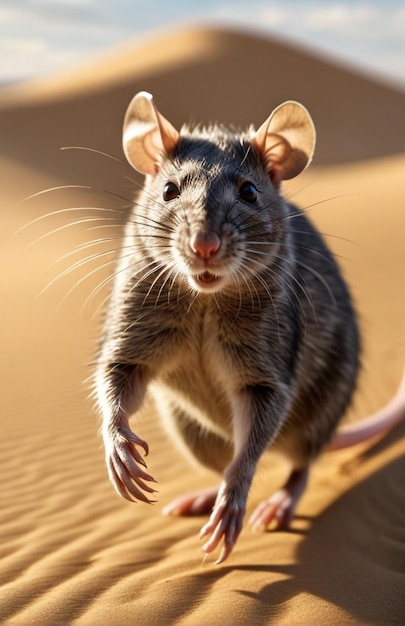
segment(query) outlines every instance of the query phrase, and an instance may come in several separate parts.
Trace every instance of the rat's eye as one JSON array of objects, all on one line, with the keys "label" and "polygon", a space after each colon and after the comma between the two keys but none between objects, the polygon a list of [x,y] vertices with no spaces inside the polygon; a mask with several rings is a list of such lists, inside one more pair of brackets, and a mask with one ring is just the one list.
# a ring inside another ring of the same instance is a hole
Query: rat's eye
[{"label": "rat's eye", "polygon": [[176,199],[180,194],[180,192],[177,186],[172,182],[167,182],[163,190],[163,200],[167,202]]},{"label": "rat's eye", "polygon": [[239,189],[239,197],[243,200],[250,203],[254,203],[257,199],[257,190],[253,183],[249,181],[245,181]]}]

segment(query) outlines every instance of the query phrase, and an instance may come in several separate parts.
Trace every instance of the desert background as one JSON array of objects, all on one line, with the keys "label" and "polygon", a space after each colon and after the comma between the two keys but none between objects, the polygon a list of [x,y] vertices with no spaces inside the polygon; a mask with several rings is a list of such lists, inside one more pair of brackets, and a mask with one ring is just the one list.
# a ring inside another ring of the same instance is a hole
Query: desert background
[{"label": "desert background", "polygon": [[[230,624],[400,624],[405,622],[405,423],[381,440],[322,456],[315,465],[290,532],[252,534],[246,527],[229,561],[217,567],[212,559],[203,565],[198,534],[202,518],[164,518],[161,509],[178,494],[217,483],[216,475],[189,467],[167,439],[150,404],[145,407],[136,432],[150,443],[149,469],[159,482],[159,502],[152,506],[121,501],[108,482],[98,430],[100,425],[87,384],[96,353],[103,307],[126,210],[142,179],[124,161],[121,145],[122,119],[130,99],[139,89],[153,92],[160,111],[177,127],[191,120],[260,125],[275,106],[287,99],[300,100],[313,115],[318,137],[315,159],[308,171],[283,186],[285,195],[306,209],[338,257],[352,290],[361,321],[364,347],[362,372],[353,405],[344,420],[354,422],[384,406],[399,384],[405,361],[405,291],[404,94],[399,87],[272,38],[236,29],[191,26],[171,32],[160,32],[72,69],[0,90],[0,139],[1,437],[0,441],[1,505],[0,618],[4,624]],[[279,459],[263,458],[250,495],[248,511],[282,484],[289,470]]]}]

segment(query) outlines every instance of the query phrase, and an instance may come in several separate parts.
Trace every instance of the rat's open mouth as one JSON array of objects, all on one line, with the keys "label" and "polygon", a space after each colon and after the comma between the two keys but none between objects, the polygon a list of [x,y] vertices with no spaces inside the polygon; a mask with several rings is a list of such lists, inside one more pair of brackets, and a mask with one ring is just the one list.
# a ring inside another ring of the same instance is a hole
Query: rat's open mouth
[{"label": "rat's open mouth", "polygon": [[208,271],[204,271],[204,272],[194,276],[194,278],[198,283],[205,284],[211,284],[219,280],[220,280],[221,277],[212,273]]},{"label": "rat's open mouth", "polygon": [[221,288],[223,283],[224,277],[213,273],[206,270],[198,274],[194,274],[189,276],[189,281],[191,286],[199,291],[206,292],[214,292]]}]

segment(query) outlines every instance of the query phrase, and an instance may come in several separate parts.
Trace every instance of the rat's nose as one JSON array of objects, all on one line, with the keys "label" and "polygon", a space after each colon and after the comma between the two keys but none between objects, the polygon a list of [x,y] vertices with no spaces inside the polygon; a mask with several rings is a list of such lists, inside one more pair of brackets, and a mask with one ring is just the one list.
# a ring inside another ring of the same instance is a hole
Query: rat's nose
[{"label": "rat's nose", "polygon": [[208,259],[216,254],[220,248],[221,244],[221,240],[217,234],[213,232],[197,232],[191,236],[190,241],[190,246],[193,252],[198,256],[204,259]]}]

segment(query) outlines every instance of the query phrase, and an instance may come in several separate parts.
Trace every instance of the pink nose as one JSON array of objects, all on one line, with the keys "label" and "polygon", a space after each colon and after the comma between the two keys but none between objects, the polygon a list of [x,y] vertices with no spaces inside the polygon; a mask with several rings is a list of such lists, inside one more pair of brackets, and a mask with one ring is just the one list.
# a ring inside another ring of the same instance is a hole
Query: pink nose
[{"label": "pink nose", "polygon": [[221,241],[219,237],[216,233],[212,232],[198,232],[191,236],[190,241],[190,246],[194,253],[198,256],[204,259],[207,259],[215,255],[218,251],[221,245]]}]

